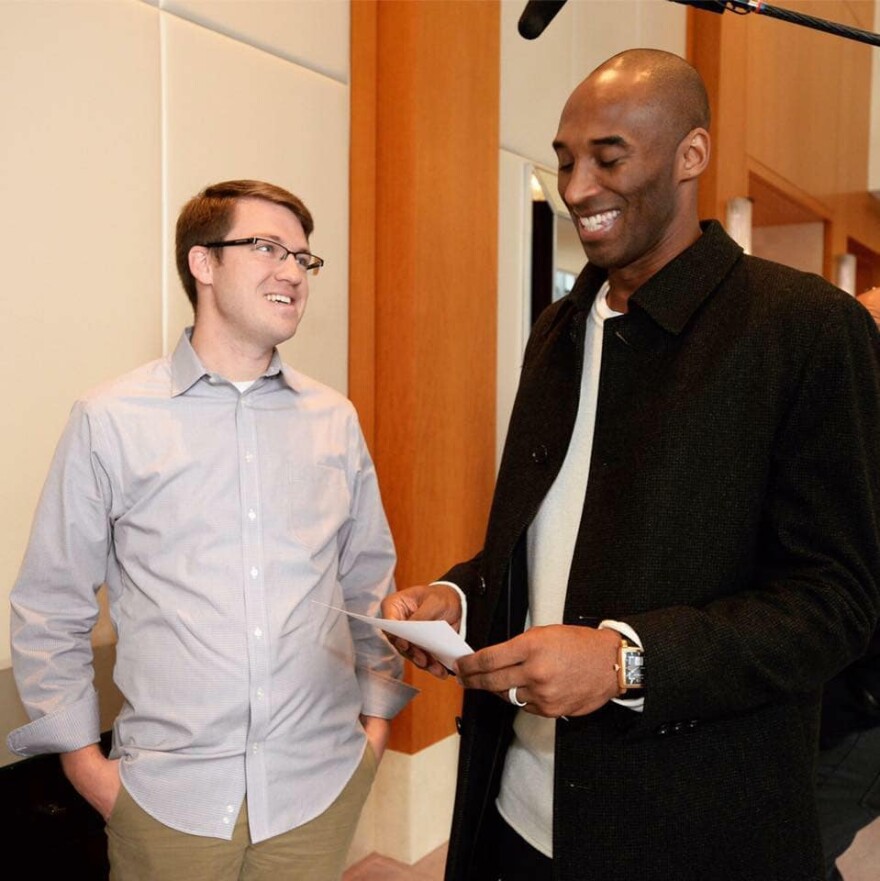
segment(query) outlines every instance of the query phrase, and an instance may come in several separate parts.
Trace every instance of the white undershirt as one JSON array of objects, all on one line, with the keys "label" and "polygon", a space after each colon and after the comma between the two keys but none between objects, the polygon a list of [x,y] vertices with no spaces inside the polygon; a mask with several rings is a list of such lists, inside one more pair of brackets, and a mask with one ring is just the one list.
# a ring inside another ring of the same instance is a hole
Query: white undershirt
[{"label": "white undershirt", "polygon": [[[526,627],[562,623],[567,585],[585,497],[591,457],[601,363],[604,320],[619,315],[607,305],[606,297],[609,287],[607,281],[599,291],[589,314],[584,341],[584,362],[577,415],[565,460],[528,531],[529,609]],[[519,711],[514,722],[514,738],[508,750],[497,805],[500,814],[519,835],[547,857],[552,855],[555,720]]]}]

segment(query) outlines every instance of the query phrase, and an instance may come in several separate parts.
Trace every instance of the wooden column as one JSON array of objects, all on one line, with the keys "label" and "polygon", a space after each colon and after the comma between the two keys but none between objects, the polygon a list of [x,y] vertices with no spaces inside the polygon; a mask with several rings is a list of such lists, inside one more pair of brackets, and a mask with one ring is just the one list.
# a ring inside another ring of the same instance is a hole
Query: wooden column
[{"label": "wooden column", "polygon": [[[495,476],[494,442],[498,201],[500,29],[498,0],[430,2],[352,0],[350,360],[349,392],[361,416],[375,462],[399,557],[396,585],[403,587],[440,577],[450,565],[474,554],[481,547]],[[455,681],[439,682],[409,666],[407,675],[423,692],[394,723],[391,747],[411,754],[452,733],[462,694]]]},{"label": "wooden column", "polygon": [[747,160],[747,51],[746,32],[742,21],[729,22],[733,16],[716,14],[688,7],[687,14],[687,58],[700,72],[705,82],[712,110],[710,164],[700,183],[699,208],[701,218],[725,221],[727,203],[731,198],[749,195]]}]

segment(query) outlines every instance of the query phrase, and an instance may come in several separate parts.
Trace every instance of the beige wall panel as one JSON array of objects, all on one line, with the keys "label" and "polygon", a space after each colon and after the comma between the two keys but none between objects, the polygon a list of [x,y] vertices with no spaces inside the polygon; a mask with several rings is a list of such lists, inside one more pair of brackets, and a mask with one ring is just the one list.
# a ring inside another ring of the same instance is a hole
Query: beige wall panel
[{"label": "beige wall panel", "polygon": [[318,277],[310,279],[310,299],[306,315],[295,339],[281,348],[285,359],[300,370],[344,392],[347,386],[348,162],[348,86],[168,14],[161,15],[165,57],[166,153],[166,227],[169,231],[166,288],[168,292],[166,345],[173,347],[182,327],[192,322],[192,314],[173,267],[173,228],[178,212],[187,199],[209,183],[232,178],[260,178],[280,185],[301,196],[314,215],[316,228],[310,247],[328,262]]},{"label": "beige wall panel", "polygon": [[627,48],[647,46],[685,54],[686,10],[684,6],[662,0],[569,0],[537,39],[528,40],[518,35],[517,24],[526,4],[520,0],[501,0],[501,147],[553,168],[556,160],[551,144],[556,131],[561,110],[570,92],[592,69],[612,55]]},{"label": "beige wall panel", "polygon": [[9,666],[8,594],[19,567],[36,501],[53,451],[74,398],[93,385],[161,354],[159,47],[157,10],[141,2],[29,2],[0,4],[0,114],[4,120],[0,180],[4,211],[0,215],[0,258],[4,267],[0,320],[6,336],[0,352],[0,374],[6,378],[4,405],[0,413],[0,493],[6,502],[0,509],[0,668]]},{"label": "beige wall panel", "polygon": [[342,82],[349,82],[349,0],[158,0],[162,9],[304,66],[322,73]]},{"label": "beige wall panel", "polygon": [[586,77],[594,68],[613,55],[626,49],[644,47],[662,49],[684,56],[686,46],[686,6],[664,0],[574,0],[573,6],[574,18],[571,36],[573,69],[571,83],[572,87]]},{"label": "beige wall panel", "polygon": [[498,243],[499,265],[496,367],[497,380],[496,415],[496,470],[499,465],[521,370],[522,358],[529,330],[530,306],[530,261],[529,253],[532,225],[530,206],[531,197],[529,182],[532,163],[520,156],[501,149],[499,171],[499,215],[500,219]]},{"label": "beige wall panel", "polygon": [[752,247],[751,252],[754,256],[773,261],[805,271],[821,275],[823,270],[824,237],[825,232],[823,223],[784,224],[771,226],[755,227],[752,232]]},{"label": "beige wall panel", "polygon": [[[746,85],[749,100],[747,153],[801,189],[818,196],[866,188],[867,157],[865,147],[870,120],[859,103],[838,101],[839,94],[868,95],[872,47],[799,25],[753,15],[747,21],[749,45]],[[841,24],[859,26],[851,4],[842,0],[785,4],[798,11]],[[810,148],[804,150],[804,137],[809,132]]]},{"label": "beige wall panel", "polygon": [[[501,41],[500,142],[502,148],[553,168],[557,160],[550,144],[556,133],[560,112],[570,90],[572,79],[572,31],[574,10],[572,2],[567,3],[538,38],[529,41],[518,35],[517,24],[525,6],[521,0],[501,0]],[[504,223],[508,220],[502,213],[500,222]]]}]

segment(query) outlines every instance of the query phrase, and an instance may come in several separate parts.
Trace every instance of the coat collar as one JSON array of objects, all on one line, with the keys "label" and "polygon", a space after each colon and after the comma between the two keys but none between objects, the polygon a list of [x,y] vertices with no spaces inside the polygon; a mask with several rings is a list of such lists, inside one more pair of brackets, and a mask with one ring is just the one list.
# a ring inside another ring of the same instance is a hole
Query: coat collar
[{"label": "coat collar", "polygon": [[[630,299],[630,306],[636,306],[667,332],[677,335],[683,331],[692,316],[743,255],[742,249],[727,235],[719,221],[701,222],[702,234],[699,239],[663,267],[635,292]],[[607,275],[604,269],[587,264],[578,279],[570,295],[576,308],[588,311]]]}]

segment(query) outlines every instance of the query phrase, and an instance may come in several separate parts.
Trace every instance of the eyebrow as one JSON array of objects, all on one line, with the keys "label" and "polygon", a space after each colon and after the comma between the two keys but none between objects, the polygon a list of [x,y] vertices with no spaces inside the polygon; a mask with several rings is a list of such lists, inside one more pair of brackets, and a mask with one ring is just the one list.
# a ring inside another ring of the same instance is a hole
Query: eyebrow
[{"label": "eyebrow", "polygon": [[[623,136],[617,135],[610,135],[605,137],[590,139],[589,144],[594,147],[613,146],[625,147],[630,145]],[[562,149],[566,149],[566,145],[562,141],[554,140],[551,147],[556,151]]]}]

